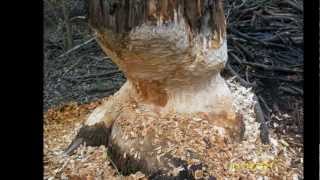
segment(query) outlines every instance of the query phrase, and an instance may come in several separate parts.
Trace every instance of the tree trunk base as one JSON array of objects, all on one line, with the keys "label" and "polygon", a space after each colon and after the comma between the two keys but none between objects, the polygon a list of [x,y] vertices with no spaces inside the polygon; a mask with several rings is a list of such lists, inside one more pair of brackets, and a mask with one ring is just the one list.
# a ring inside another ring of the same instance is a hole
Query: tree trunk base
[{"label": "tree trunk base", "polygon": [[[177,113],[173,112],[165,115],[162,115],[142,104],[138,104],[122,93],[127,88],[123,88],[120,92],[99,107],[93,112],[86,123],[80,130],[75,139],[65,152],[69,154],[82,143],[91,146],[105,145],[108,147],[109,155],[118,168],[124,175],[140,171],[154,179],[174,177],[178,179],[192,179],[196,177],[203,176],[209,177],[210,173],[205,171],[208,164],[214,164],[211,159],[207,158],[219,153],[229,145],[240,140],[244,132],[244,125],[239,114],[235,118],[225,113],[217,114],[212,114],[203,112],[195,113]],[[90,117],[101,117],[94,125]],[[103,109],[103,116],[99,115]],[[110,114],[111,110],[113,113],[112,117]],[[111,108],[106,111],[106,107]],[[122,104],[118,107],[116,104]]]},{"label": "tree trunk base", "polygon": [[211,119],[200,113],[192,115],[190,114],[171,114],[166,117],[157,117],[151,112],[142,111],[138,108],[127,108],[114,123],[111,132],[108,147],[110,151],[110,155],[119,169],[125,174],[128,174],[140,171],[150,176],[177,177],[191,179],[196,176],[196,171],[202,171],[203,175],[210,176],[209,172],[205,172],[202,168],[198,170],[194,167],[202,166],[206,166],[211,163],[207,158],[209,153],[213,154],[226,148],[231,144],[240,140],[244,132],[244,125],[239,115],[236,121],[240,123],[235,127],[220,127],[214,124],[222,119],[227,120],[225,116],[222,115],[214,117]]}]

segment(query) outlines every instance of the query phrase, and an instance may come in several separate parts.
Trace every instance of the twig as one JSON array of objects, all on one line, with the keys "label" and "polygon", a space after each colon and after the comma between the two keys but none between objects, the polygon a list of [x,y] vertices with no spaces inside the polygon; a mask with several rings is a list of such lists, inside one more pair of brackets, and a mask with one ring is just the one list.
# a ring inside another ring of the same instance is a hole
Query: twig
[{"label": "twig", "polygon": [[108,155],[106,156],[108,160],[112,165],[116,171],[117,173],[121,178],[122,179],[123,178],[122,175],[118,169],[116,165]]},{"label": "twig", "polygon": [[251,61],[254,61],[255,60],[254,56],[250,53],[250,51],[239,43],[238,44],[235,40],[234,42],[236,46],[238,46],[241,51],[242,52],[243,52],[246,57]]},{"label": "twig", "polygon": [[55,178],[67,165],[70,160],[70,158],[68,158],[60,168],[55,171],[53,176],[51,176]]},{"label": "twig", "polygon": [[246,67],[245,73],[246,81],[249,82],[249,74],[248,69],[250,68]]},{"label": "twig", "polygon": [[295,3],[289,0],[285,0],[284,2],[285,2],[292,7],[297,10],[301,12],[303,12],[303,8],[299,6]]},{"label": "twig", "polygon": [[85,16],[76,16],[69,19],[70,22],[77,19],[85,20],[88,18]]},{"label": "twig", "polygon": [[251,41],[255,41],[260,43],[264,45],[266,45],[266,44],[265,42],[258,39],[252,37],[240,32],[241,31],[238,31],[233,28],[229,28],[231,33],[235,34],[247,40]]},{"label": "twig", "polygon": [[279,90],[281,90],[285,92],[289,93],[293,95],[301,95],[302,97],[303,93],[302,90],[298,91],[297,90],[292,88],[293,87],[285,87],[281,86],[280,88],[279,86]]},{"label": "twig", "polygon": [[[256,42],[263,45],[264,46],[271,46],[287,49],[288,47],[283,45],[270,42],[266,42],[262,40],[249,36],[236,30],[232,28],[230,28],[230,31],[235,34],[247,40],[249,41],[247,42]],[[244,53],[248,53],[247,49],[246,51],[243,47],[240,48],[246,52]],[[250,58],[252,59],[252,55]],[[237,45],[241,46],[240,44]]]},{"label": "twig", "polygon": [[265,46],[270,46],[277,47],[285,49],[288,49],[289,47],[285,45],[273,43],[271,42],[265,42]]},{"label": "twig", "polygon": [[107,56],[100,58],[93,56],[88,56],[88,57],[98,61],[105,60],[111,60],[111,58]]},{"label": "twig", "polygon": [[105,92],[109,92],[115,90],[115,88],[113,87],[95,87],[88,89],[85,91],[89,94],[94,93]]},{"label": "twig", "polygon": [[77,45],[66,52],[62,54],[59,56],[57,57],[59,58],[63,57],[80,48],[88,44],[94,40],[95,40],[96,37],[95,36],[93,37],[81,44]]},{"label": "twig", "polygon": [[234,60],[235,60],[240,64],[242,64],[242,60],[232,52],[230,52],[230,54]]},{"label": "twig", "polygon": [[264,144],[269,144],[270,140],[269,142],[269,133],[267,125],[265,120],[263,111],[262,111],[259,101],[260,100],[256,97],[258,96],[255,96],[256,102],[257,102],[255,106],[255,110],[257,121],[260,122],[260,134],[261,142]]},{"label": "twig", "polygon": [[[69,77],[66,76],[64,77],[63,78],[68,81],[72,82],[76,82],[80,81],[80,82],[89,80],[93,78],[96,79],[94,78],[99,78],[100,80],[103,79],[110,79],[113,77],[109,75],[112,75],[116,73],[120,73],[122,71],[116,70],[115,71],[111,71],[106,73],[96,74],[87,75],[83,76]],[[110,76],[106,78],[104,78],[102,77],[105,76]]]},{"label": "twig", "polygon": [[291,86],[291,88],[298,92],[300,95],[303,95],[303,90],[297,87],[293,86]]},{"label": "twig", "polygon": [[88,75],[84,76],[74,77],[70,79],[82,79],[95,78],[99,77],[108,76],[118,73],[122,72],[121,71],[117,69],[117,70],[110,71],[105,73],[95,74]]},{"label": "twig", "polygon": [[115,70],[118,68],[114,67],[109,67],[101,65],[90,65],[90,67],[98,68],[99,69],[111,70]]},{"label": "twig", "polygon": [[303,67],[305,65],[303,64],[297,64],[293,65],[289,65],[289,67],[293,68],[296,67]]},{"label": "twig", "polygon": [[78,65],[84,58],[82,56],[77,62],[72,65],[63,73],[62,77],[64,77],[64,75],[70,71],[72,69]]},{"label": "twig", "polygon": [[243,62],[243,64],[252,66],[261,68],[267,70],[276,71],[280,71],[294,73],[300,73],[304,72],[302,70],[298,70],[286,68],[284,67],[270,66],[258,63],[248,62]]},{"label": "twig", "polygon": [[280,15],[266,15],[268,16],[263,16],[264,19],[272,21],[279,20],[289,20],[293,22],[298,23],[296,20],[296,18],[290,16]]},{"label": "twig", "polygon": [[237,77],[242,85],[246,87],[257,87],[257,84],[255,82],[253,83],[248,82],[242,78],[241,77],[236,71],[234,71],[229,63],[228,64],[227,62],[226,67],[230,72],[232,75]]},{"label": "twig", "polygon": [[252,73],[251,74],[251,75],[258,78],[267,79],[274,79],[286,82],[296,83],[303,82],[303,79],[290,79],[284,78],[277,76],[270,77],[268,76],[260,75]]},{"label": "twig", "polygon": [[270,113],[273,111],[271,109],[267,104],[263,97],[259,95],[258,97],[260,101],[261,101],[268,112]]}]

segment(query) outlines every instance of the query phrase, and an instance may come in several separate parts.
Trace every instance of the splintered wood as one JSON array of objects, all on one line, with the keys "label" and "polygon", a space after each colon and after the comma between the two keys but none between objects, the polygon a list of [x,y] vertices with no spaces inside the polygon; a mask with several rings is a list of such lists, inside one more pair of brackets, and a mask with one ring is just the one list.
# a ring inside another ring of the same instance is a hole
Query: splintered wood
[{"label": "splintered wood", "polygon": [[[207,114],[199,113],[186,115],[173,113],[161,118],[154,112],[145,112],[143,108],[131,104],[123,105],[126,110],[135,112],[131,118],[122,118],[115,121],[121,129],[123,143],[137,142],[131,146],[128,153],[123,154],[123,158],[130,157],[139,160],[147,156],[153,157],[160,162],[167,162],[170,175],[176,175],[185,168],[175,165],[171,162],[164,160],[169,157],[181,159],[187,163],[188,168],[193,169],[193,176],[197,179],[212,177],[219,179],[284,179],[295,179],[302,176],[303,163],[302,158],[303,154],[301,144],[293,144],[290,139],[278,136],[270,130],[270,145],[263,145],[260,140],[259,133],[259,124],[255,119],[253,94],[250,89],[241,86],[233,79],[229,79],[227,83],[234,98],[234,109],[241,114],[245,127],[244,138],[239,142],[224,138],[225,130],[211,124]],[[147,179],[147,176],[140,172],[126,176],[121,175],[107,154],[107,150],[104,146],[96,147],[80,146],[72,156],[65,156],[61,153],[71,141],[88,115],[100,102],[95,102],[90,104],[80,106],[75,104],[67,105],[61,108],[51,109],[45,114],[44,141],[44,170],[45,179]],[[152,148],[147,152],[142,151],[145,142],[149,142],[148,148]],[[152,137],[150,141],[142,141],[146,137]]]}]

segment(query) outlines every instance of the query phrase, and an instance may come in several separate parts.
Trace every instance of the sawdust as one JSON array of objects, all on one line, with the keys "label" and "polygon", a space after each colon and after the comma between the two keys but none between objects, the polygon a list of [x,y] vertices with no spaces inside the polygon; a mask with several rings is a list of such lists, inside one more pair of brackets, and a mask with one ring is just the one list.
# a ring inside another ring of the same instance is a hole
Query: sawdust
[{"label": "sawdust", "polygon": [[[302,158],[303,154],[301,144],[294,143],[294,140],[287,137],[279,137],[270,129],[270,145],[263,145],[260,140],[259,133],[259,123],[255,121],[254,104],[255,106],[254,95],[250,89],[240,86],[233,77],[226,82],[234,95],[234,108],[242,115],[245,126],[245,132],[243,140],[240,143],[218,138],[223,136],[224,131],[212,125],[205,118],[205,114],[183,115],[172,114],[166,117],[157,118],[153,116],[144,117],[142,112],[132,107],[139,116],[134,123],[123,121],[123,128],[127,129],[124,139],[135,138],[146,135],[149,131],[153,131],[155,135],[152,145],[155,147],[154,151],[156,158],[160,160],[166,153],[186,161],[189,165],[203,163],[207,164],[200,169],[195,171],[194,176],[198,179],[204,177],[214,176],[218,179],[239,179],[240,177],[244,179],[294,179],[298,177],[302,177],[303,162]],[[58,108],[49,110],[45,115],[44,120],[45,124],[44,131],[44,175],[45,179],[148,179],[145,175],[140,172],[126,176],[122,176],[114,166],[112,162],[108,157],[104,146],[96,147],[88,147],[82,146],[71,156],[67,156],[63,155],[63,151],[73,139],[90,112],[103,101],[108,99],[103,100],[83,105],[78,105],[74,103]],[[133,149],[130,153],[135,158],[140,159],[141,155]],[[173,174],[177,174],[181,169],[175,168]]]},{"label": "sawdust", "polygon": [[126,177],[119,175],[116,169],[112,165],[107,155],[107,151],[105,146],[95,147],[85,146],[81,145],[72,156],[67,156],[62,153],[76,135],[83,123],[91,112],[106,99],[102,99],[102,100],[90,103],[91,104],[78,105],[75,103],[70,103],[61,107],[56,107],[58,108],[48,110],[44,117],[44,179],[52,180],[55,179],[86,180],[101,179],[101,180],[106,179],[114,180],[121,179],[127,180],[146,179],[142,173],[138,172]]}]

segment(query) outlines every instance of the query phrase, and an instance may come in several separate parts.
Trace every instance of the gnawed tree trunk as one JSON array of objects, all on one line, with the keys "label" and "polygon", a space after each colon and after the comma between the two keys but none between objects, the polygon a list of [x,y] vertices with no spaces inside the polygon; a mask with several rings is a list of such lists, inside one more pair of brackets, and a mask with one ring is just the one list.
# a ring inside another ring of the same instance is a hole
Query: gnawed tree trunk
[{"label": "gnawed tree trunk", "polygon": [[[169,173],[186,177],[191,177],[195,174],[186,173],[188,164],[193,163],[190,159],[183,157],[186,152],[190,154],[190,150],[180,149],[174,153],[166,150],[185,141],[204,140],[200,148],[207,149],[211,146],[227,144],[235,140],[239,140],[243,131],[241,120],[236,114],[232,106],[232,99],[230,91],[220,73],[227,60],[226,25],[221,0],[91,0],[89,14],[90,24],[97,33],[99,43],[103,50],[114,61],[127,77],[127,81],[117,93],[92,112],[76,138],[67,151],[71,152],[77,144],[85,142],[89,145],[105,144],[109,146],[110,154],[112,158],[123,173],[139,170],[149,175]],[[192,151],[196,160],[205,161],[205,153]],[[175,172],[179,166],[183,167],[185,174]]]}]

